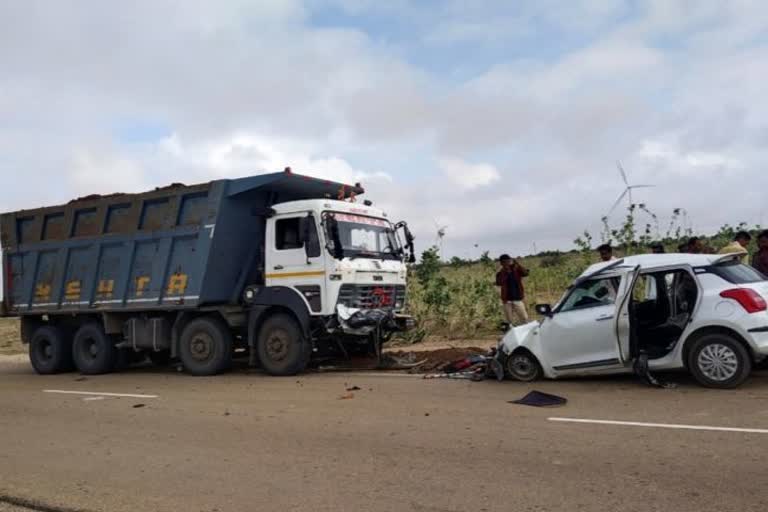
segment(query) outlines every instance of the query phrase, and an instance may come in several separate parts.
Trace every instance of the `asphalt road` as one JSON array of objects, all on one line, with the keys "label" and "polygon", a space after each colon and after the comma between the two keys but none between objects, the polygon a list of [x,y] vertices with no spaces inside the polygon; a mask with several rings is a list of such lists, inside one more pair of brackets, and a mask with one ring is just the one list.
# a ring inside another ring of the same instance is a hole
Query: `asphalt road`
[{"label": "asphalt road", "polygon": [[[768,432],[717,431],[550,421],[551,417],[759,429],[768,429],[768,373],[758,374],[743,387],[733,391],[704,390],[680,376],[678,389],[652,389],[629,377],[526,384],[435,380],[391,374],[314,374],[291,378],[272,378],[244,370],[213,378],[194,378],[168,370],[144,369],[85,379],[75,374],[46,377],[33,375],[25,362],[0,363],[0,511],[37,510],[138,511],[251,511],[255,510],[336,511],[540,511],[614,510],[635,511],[765,511],[768,507]],[[558,394],[569,399],[567,406],[545,409],[508,404],[532,389]],[[144,395],[148,397],[116,397],[97,394],[105,392]],[[93,395],[51,393],[44,390],[98,393]],[[342,399],[350,386],[359,386],[352,398]]]}]

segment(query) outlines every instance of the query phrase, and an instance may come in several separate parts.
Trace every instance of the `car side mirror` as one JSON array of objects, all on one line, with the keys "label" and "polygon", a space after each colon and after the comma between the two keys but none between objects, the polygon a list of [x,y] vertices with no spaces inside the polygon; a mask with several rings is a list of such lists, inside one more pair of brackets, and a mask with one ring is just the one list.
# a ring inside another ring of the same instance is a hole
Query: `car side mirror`
[{"label": "car side mirror", "polygon": [[552,308],[550,304],[537,304],[535,307],[536,312],[540,315],[546,317],[552,317],[553,315]]}]

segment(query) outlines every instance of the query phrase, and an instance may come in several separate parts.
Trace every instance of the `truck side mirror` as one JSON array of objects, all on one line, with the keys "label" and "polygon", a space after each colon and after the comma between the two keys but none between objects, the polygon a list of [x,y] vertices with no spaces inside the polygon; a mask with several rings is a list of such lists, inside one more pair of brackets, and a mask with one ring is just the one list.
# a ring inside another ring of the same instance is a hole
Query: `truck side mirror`
[{"label": "truck side mirror", "polygon": [[306,217],[301,217],[299,220],[299,230],[298,237],[300,242],[306,247],[308,242],[310,238],[310,230],[311,224],[309,221],[310,217],[308,216]]},{"label": "truck side mirror", "polygon": [[340,238],[338,222],[333,215],[327,215],[324,221],[326,229],[326,233],[328,238],[328,249],[332,254],[335,259],[343,259],[344,255],[344,249]]}]

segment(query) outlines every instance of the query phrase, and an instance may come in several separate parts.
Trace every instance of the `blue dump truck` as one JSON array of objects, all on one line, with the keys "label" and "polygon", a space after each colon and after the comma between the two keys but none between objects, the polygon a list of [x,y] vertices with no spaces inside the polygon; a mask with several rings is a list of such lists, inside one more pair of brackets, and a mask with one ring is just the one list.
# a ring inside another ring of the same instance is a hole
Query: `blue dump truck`
[{"label": "blue dump truck", "polygon": [[364,191],[359,184],[351,186],[294,174],[288,169],[283,172],[188,186],[176,184],[144,193],[82,197],[65,205],[8,213],[0,216],[4,294],[0,314],[20,317],[22,341],[28,344],[31,364],[40,375],[75,370],[87,375],[110,372],[138,358],[164,364],[176,359],[191,375],[212,375],[229,369],[235,354],[247,355],[249,362],[274,375],[291,375],[303,371],[312,359],[380,355],[381,346],[394,332],[409,328],[410,318],[403,314],[406,298],[406,264],[414,259],[413,238],[404,222],[394,223],[369,201],[356,201]]}]

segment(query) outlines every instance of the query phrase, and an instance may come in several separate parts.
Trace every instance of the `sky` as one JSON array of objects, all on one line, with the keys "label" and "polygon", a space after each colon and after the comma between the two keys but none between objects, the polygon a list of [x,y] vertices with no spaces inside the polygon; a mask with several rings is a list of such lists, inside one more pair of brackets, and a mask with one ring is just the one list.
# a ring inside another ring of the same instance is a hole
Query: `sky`
[{"label": "sky", "polygon": [[[768,4],[759,1],[657,0],[473,0],[301,0],[135,1],[131,2],[0,0],[0,211],[62,203],[92,193],[137,192],[174,182],[193,183],[283,170],[348,182],[363,182],[369,199],[412,226],[420,250],[435,243],[437,226],[445,226],[444,256],[476,257],[482,252],[524,254],[545,249],[573,249],[573,239],[587,228],[599,239],[600,221],[624,188],[615,164],[620,159],[631,183],[656,185],[635,191],[634,199],[658,215],[663,229],[674,208],[684,208],[694,231],[711,232],[724,223],[768,223],[768,94]],[[609,218],[616,225],[623,214],[620,206]]]}]

